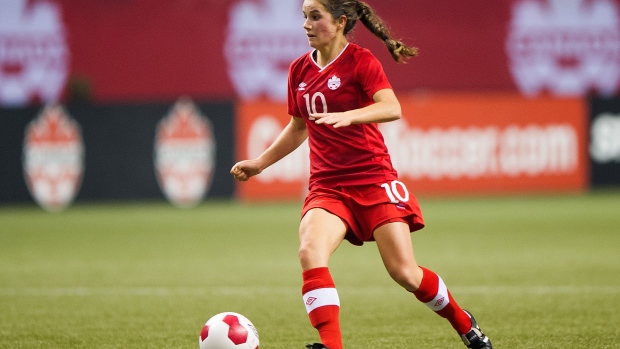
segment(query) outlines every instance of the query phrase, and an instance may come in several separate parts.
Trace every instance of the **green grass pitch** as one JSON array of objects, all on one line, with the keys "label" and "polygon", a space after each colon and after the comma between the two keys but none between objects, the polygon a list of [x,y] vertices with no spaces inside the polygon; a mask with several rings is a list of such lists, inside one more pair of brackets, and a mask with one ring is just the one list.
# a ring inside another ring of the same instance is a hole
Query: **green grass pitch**
[{"label": "green grass pitch", "polygon": [[[300,203],[243,204],[232,202],[207,202],[195,208],[182,211],[165,203],[80,204],[54,215],[34,206],[0,207],[0,349],[145,348],[198,348],[198,336],[205,320],[221,311],[235,311],[248,316],[259,330],[262,349],[301,349],[305,343],[319,341],[316,332],[310,325],[301,300],[301,277],[296,252]],[[440,274],[461,306],[472,311],[497,349],[544,348],[620,348],[620,190],[571,195],[476,198],[420,198],[428,227],[413,235],[417,261]],[[465,348],[450,326],[392,281],[383,268],[374,242],[358,248],[343,242],[329,264],[342,302],[341,317],[345,348],[399,349]]]}]

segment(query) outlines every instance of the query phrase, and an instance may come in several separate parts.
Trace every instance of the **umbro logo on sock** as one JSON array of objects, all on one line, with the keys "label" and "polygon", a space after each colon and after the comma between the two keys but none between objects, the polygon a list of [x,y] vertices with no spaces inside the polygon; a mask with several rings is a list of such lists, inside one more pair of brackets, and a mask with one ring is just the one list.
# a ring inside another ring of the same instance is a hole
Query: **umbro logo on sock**
[{"label": "umbro logo on sock", "polygon": [[441,298],[435,302],[434,306],[441,306],[443,303],[445,299],[445,297],[443,297]]}]

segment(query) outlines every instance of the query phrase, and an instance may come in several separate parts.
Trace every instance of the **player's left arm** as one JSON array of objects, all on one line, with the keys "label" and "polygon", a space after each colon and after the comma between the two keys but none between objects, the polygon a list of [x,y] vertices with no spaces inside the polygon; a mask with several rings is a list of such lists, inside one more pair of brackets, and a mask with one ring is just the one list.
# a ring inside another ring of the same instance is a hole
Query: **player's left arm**
[{"label": "player's left arm", "polygon": [[400,119],[402,115],[400,104],[392,89],[386,88],[376,92],[373,96],[374,103],[365,107],[344,112],[330,113],[320,113],[310,114],[310,120],[314,119],[315,123],[331,125],[335,128],[348,126],[352,124],[379,123],[392,121]]}]

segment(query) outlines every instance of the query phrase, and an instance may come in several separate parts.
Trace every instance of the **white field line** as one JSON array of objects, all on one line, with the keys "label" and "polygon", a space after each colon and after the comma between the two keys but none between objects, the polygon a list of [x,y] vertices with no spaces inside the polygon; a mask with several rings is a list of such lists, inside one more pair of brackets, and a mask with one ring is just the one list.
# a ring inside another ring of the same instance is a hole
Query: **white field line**
[{"label": "white field line", "polygon": [[[78,287],[72,288],[24,287],[0,287],[0,297],[34,296],[49,297],[67,296],[72,297],[105,296],[198,296],[221,295],[253,296],[260,295],[296,295],[300,293],[300,289],[296,287],[239,287],[172,288],[168,287]],[[453,294],[458,295],[556,295],[594,294],[620,295],[620,285],[618,286],[473,286],[456,286],[450,289]],[[404,293],[401,288],[395,285],[392,287],[369,287],[338,289],[342,295],[372,295],[377,294],[395,296]]]}]

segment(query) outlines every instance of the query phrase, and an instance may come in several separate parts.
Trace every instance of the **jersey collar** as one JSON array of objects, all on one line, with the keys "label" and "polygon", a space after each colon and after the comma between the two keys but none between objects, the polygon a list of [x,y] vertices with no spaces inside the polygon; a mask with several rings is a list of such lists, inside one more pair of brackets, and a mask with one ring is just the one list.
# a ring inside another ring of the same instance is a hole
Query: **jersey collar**
[{"label": "jersey collar", "polygon": [[321,72],[337,61],[339,57],[343,54],[349,45],[349,42],[347,42],[347,43],[343,49],[341,51],[336,58],[333,59],[333,60],[323,67],[322,67],[318,64],[314,58],[314,54],[316,51],[316,49],[313,50],[309,53],[311,61],[319,68],[319,72]]}]

